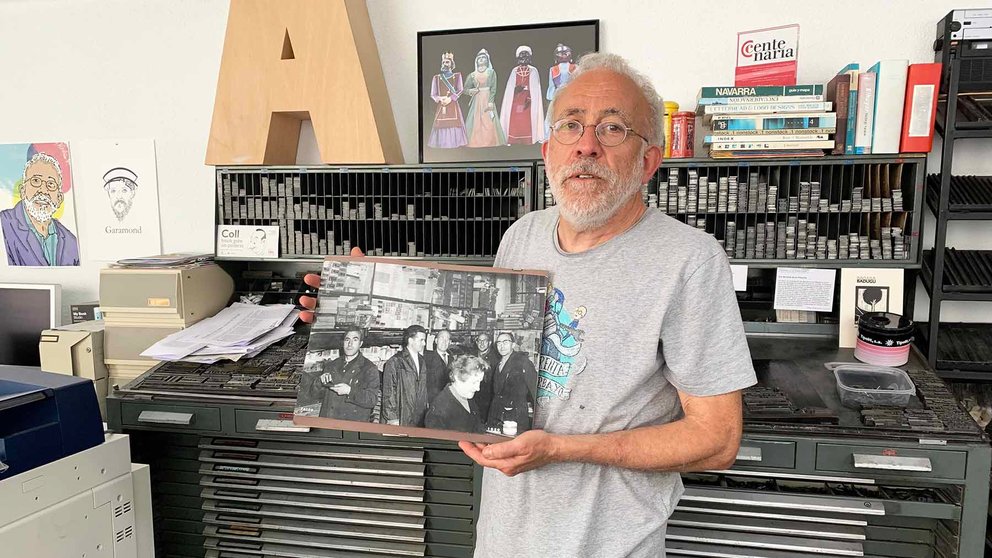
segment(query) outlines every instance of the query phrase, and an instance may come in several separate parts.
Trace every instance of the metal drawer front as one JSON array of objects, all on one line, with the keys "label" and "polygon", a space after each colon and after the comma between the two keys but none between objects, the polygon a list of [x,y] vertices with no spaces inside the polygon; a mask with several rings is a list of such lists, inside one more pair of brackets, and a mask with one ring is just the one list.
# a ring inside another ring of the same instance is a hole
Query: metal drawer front
[{"label": "metal drawer front", "polygon": [[190,407],[174,405],[165,405],[155,406],[143,403],[122,402],[121,407],[121,413],[122,423],[127,426],[165,428],[174,428],[186,431],[221,431],[220,409],[214,407]]},{"label": "metal drawer front", "polygon": [[679,541],[692,542],[711,545],[725,545],[777,550],[792,552],[805,552],[833,556],[864,556],[864,551],[861,542],[855,542],[806,538],[748,533],[731,532],[669,526],[666,535],[666,541]]},{"label": "metal drawer front", "polygon": [[207,525],[202,532],[205,537],[216,538],[226,541],[234,541],[248,543],[248,545],[258,545],[269,542],[296,545],[302,547],[355,552],[375,553],[396,556],[426,556],[426,544],[365,540],[305,534],[293,534],[287,537],[285,533],[251,527],[224,527],[213,525]]},{"label": "metal drawer front", "polygon": [[200,456],[200,463],[227,464],[244,464],[264,467],[326,472],[409,477],[423,477],[425,468],[419,464],[395,463],[361,460],[327,459],[297,456],[258,454],[249,453],[238,450],[204,450]]},{"label": "metal drawer front", "polygon": [[841,472],[851,472],[882,476],[915,477],[963,479],[965,475],[967,453],[958,451],[934,451],[910,449],[900,449],[896,452],[888,448],[836,444],[818,443],[816,453],[816,467],[818,471]]},{"label": "metal drawer front", "polygon": [[336,459],[370,460],[409,463],[423,463],[425,451],[421,449],[401,449],[370,446],[359,446],[339,444],[306,443],[234,438],[204,438],[198,446],[200,449],[233,450],[262,454],[283,455]]},{"label": "metal drawer front", "polygon": [[242,543],[239,548],[234,547],[235,541],[220,540],[215,538],[207,538],[204,545],[208,550],[207,557],[216,558],[247,558],[256,556],[270,558],[395,558],[394,554],[366,553],[303,547],[264,542],[260,543]]},{"label": "metal drawer front", "polygon": [[769,508],[826,512],[859,515],[885,515],[885,508],[882,502],[878,500],[838,498],[825,498],[774,493],[762,493],[737,490],[715,489],[688,485],[682,498],[683,502],[700,502],[721,503]]},{"label": "metal drawer front", "polygon": [[412,528],[378,527],[362,524],[354,525],[296,519],[270,518],[241,513],[240,511],[226,511],[217,513],[211,512],[204,515],[204,523],[223,527],[260,529],[287,532],[289,537],[299,533],[329,537],[340,537],[350,539],[367,539],[371,541],[387,541],[411,543],[423,543],[425,539],[425,532],[421,527]]},{"label": "metal drawer front", "polygon": [[345,511],[298,508],[298,507],[222,501],[213,502],[208,500],[203,503],[203,510],[207,512],[215,512],[219,514],[228,514],[320,522],[326,522],[387,528],[416,529],[423,529],[425,525],[424,517],[407,516],[391,514],[375,514]]},{"label": "metal drawer front", "polygon": [[385,502],[368,499],[335,498],[324,496],[294,495],[290,496],[251,490],[206,488],[202,491],[201,497],[206,500],[215,500],[223,502],[242,503],[261,505],[292,506],[306,510],[329,510],[353,513],[384,514],[406,516],[415,518],[424,517],[426,505],[418,503],[411,503]]},{"label": "metal drawer front", "polygon": [[670,540],[666,540],[666,556],[687,556],[711,558],[823,558],[825,554],[817,552],[810,553],[806,552],[787,551],[759,548],[749,548],[714,546],[702,543]]},{"label": "metal drawer front", "polygon": [[865,540],[865,528],[842,525],[829,525],[806,521],[777,520],[744,516],[730,519],[726,516],[711,514],[676,511],[668,521],[669,526],[733,531],[802,537],[819,537],[842,540],[858,541]]},{"label": "metal drawer front", "polygon": [[292,424],[292,413],[285,413],[266,411],[256,411],[240,409],[235,409],[235,431],[241,433],[259,434],[264,433],[271,433],[288,434],[305,438],[324,438],[339,439],[343,437],[340,430],[300,427]]},{"label": "metal drawer front", "polygon": [[302,471],[244,465],[204,464],[200,470],[201,475],[223,476],[243,479],[272,480],[303,483],[339,485],[400,490],[411,490],[422,491],[424,487],[424,478],[411,478],[389,477],[378,475],[346,474],[331,473],[320,471]]},{"label": "metal drawer front", "polygon": [[735,467],[758,467],[795,468],[795,460],[796,446],[794,442],[773,441],[759,440],[744,438],[741,442]]},{"label": "metal drawer front", "polygon": [[358,498],[387,501],[406,502],[424,502],[425,498],[424,493],[419,491],[385,489],[350,486],[346,485],[342,486],[314,484],[289,481],[262,480],[249,477],[244,478],[230,476],[226,474],[216,474],[208,471],[201,477],[200,486],[225,490],[233,490],[237,489],[279,493],[292,496],[303,495],[337,498]]}]

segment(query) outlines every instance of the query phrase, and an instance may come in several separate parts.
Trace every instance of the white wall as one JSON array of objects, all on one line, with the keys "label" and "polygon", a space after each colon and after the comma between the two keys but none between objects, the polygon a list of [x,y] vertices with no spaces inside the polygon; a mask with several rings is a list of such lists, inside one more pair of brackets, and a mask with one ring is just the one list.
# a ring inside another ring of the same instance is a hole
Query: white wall
[{"label": "white wall", "polygon": [[[0,142],[149,137],[156,139],[164,250],[208,250],[212,249],[213,172],[203,164],[228,8],[227,0],[0,0]],[[691,108],[700,85],[732,83],[736,31],[796,22],[801,25],[799,81],[824,82],[848,61],[870,64],[881,58],[908,58],[912,62],[932,61],[931,47],[936,22],[951,9],[962,7],[958,0],[836,0],[828,3],[775,0],[753,0],[745,4],[694,1],[576,0],[567,3],[531,0],[442,2],[438,0],[367,0],[394,112],[406,162],[417,162],[417,88],[416,31],[584,19],[601,20],[601,49],[622,54],[653,78],[662,96]],[[96,298],[99,263],[86,262],[78,269],[41,270],[0,267],[0,281],[61,282],[66,303]],[[992,174],[987,144],[963,143],[955,162],[955,172]],[[955,224],[949,239],[962,247],[992,247],[989,226]],[[945,319],[981,319],[981,307],[962,307],[945,312]]]}]

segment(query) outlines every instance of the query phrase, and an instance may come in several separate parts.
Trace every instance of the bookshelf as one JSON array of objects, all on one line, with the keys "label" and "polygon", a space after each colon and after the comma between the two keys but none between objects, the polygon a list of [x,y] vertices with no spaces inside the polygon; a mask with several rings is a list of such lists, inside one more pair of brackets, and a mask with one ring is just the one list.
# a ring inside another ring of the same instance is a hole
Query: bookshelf
[{"label": "bookshelf", "polygon": [[920,325],[917,345],[927,357],[928,363],[942,378],[952,380],[992,381],[992,323],[948,323],[940,320],[943,301],[992,302],[992,250],[960,250],[947,246],[947,230],[952,221],[992,221],[992,176],[956,176],[951,172],[956,141],[967,139],[992,139],[992,120],[972,117],[976,110],[989,114],[987,105],[966,109],[962,104],[976,101],[959,96],[959,84],[962,74],[962,60],[952,55],[946,67],[938,109],[936,131],[943,139],[938,173],[927,177],[926,204],[935,217],[934,248],[923,253],[921,280],[929,297],[929,321]]}]

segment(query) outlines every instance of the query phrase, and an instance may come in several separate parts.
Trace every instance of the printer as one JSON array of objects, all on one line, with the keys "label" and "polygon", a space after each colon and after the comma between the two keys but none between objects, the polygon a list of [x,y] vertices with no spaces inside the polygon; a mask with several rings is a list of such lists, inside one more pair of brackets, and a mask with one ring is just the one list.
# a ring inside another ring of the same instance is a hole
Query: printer
[{"label": "printer", "polygon": [[935,53],[935,62],[941,62],[944,70],[942,91],[946,92],[951,59],[961,59],[961,66],[959,84],[959,93],[992,92],[992,8],[981,9],[964,9],[952,10],[937,24],[935,40],[933,46]]},{"label": "printer", "polygon": [[42,372],[38,367],[0,366],[0,481],[4,479],[99,445],[104,441],[103,426],[92,381],[71,376]]}]

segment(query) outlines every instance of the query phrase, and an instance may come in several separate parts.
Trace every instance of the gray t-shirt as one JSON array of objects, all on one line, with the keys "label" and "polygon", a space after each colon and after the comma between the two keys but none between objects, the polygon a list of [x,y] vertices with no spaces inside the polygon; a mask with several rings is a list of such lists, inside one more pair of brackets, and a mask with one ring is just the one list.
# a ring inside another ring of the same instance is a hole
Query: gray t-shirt
[{"label": "gray t-shirt", "polygon": [[[561,434],[605,433],[670,422],[680,417],[682,412],[676,389],[698,396],[721,394],[743,389],[756,381],[733,287],[728,260],[715,238],[651,209],[628,231],[590,250],[573,254],[562,252],[557,242],[557,208],[527,214],[504,234],[495,262],[497,267],[548,270],[551,274],[541,359],[535,428]],[[557,463],[509,478],[496,470],[485,470],[475,557],[657,557],[663,555],[666,522],[684,490],[678,473],[637,471],[582,463]]]}]

